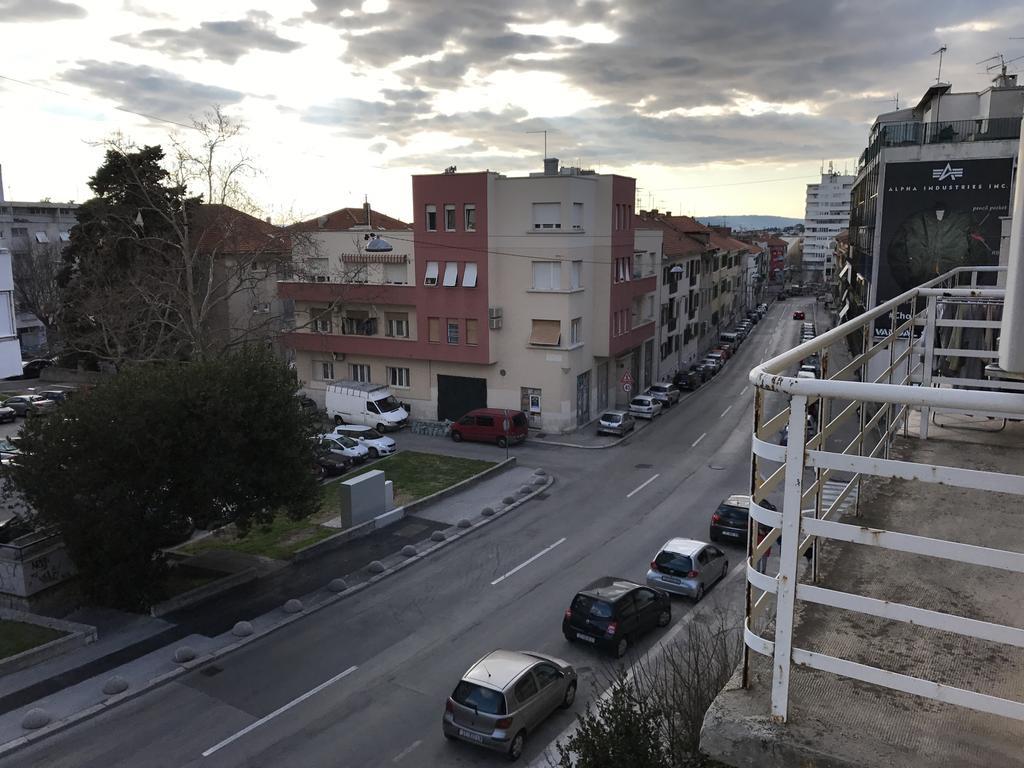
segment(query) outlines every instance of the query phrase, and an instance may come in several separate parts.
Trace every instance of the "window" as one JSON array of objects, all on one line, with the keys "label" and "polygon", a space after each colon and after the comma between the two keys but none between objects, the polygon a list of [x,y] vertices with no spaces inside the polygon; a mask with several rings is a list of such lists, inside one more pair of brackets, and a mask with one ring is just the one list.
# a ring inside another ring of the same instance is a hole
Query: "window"
[{"label": "window", "polygon": [[389,337],[404,338],[408,338],[409,334],[409,322],[407,313],[385,313],[386,325],[386,335]]},{"label": "window", "polygon": [[560,331],[560,321],[556,320],[542,320],[534,319],[532,322],[532,331],[529,343],[533,345],[548,346],[558,346],[561,340]]},{"label": "window", "polygon": [[582,331],[582,318],[575,318],[570,321],[570,344],[575,345],[582,343],[581,337]]},{"label": "window", "polygon": [[377,318],[371,317],[368,311],[347,310],[342,320],[342,332],[347,335],[364,335],[369,336],[376,335],[377,331]]},{"label": "window", "polygon": [[409,388],[410,384],[410,369],[402,367],[387,367],[387,373],[389,386],[396,388]]},{"label": "window", "polygon": [[384,264],[384,282],[387,284],[396,284],[403,285],[407,283],[408,271],[407,265],[403,264]]},{"label": "window", "polygon": [[478,345],[478,320],[474,318],[468,318],[465,320],[466,330],[466,345]]},{"label": "window", "polygon": [[370,382],[370,366],[367,364],[350,364],[351,379],[358,382]]},{"label": "window", "polygon": [[358,265],[353,265],[348,277],[350,283],[368,283],[368,268],[366,264],[360,264]]},{"label": "window", "polygon": [[459,320],[448,319],[447,324],[447,344],[459,344]]},{"label": "window", "polygon": [[271,310],[271,306],[270,302],[259,302],[252,305],[252,312],[255,314],[269,314]]},{"label": "window", "polygon": [[439,269],[439,262],[433,261],[428,261],[426,264],[426,268],[424,280],[424,286],[436,286],[438,281]]},{"label": "window", "polygon": [[533,203],[532,207],[533,213],[533,226],[534,230],[556,230],[561,229],[561,222],[560,203]]},{"label": "window", "polygon": [[464,207],[464,229],[469,232],[476,231],[476,209],[475,205],[467,204]]},{"label": "window", "polygon": [[25,237],[29,234],[27,228],[23,227],[12,227],[11,232],[12,237]]},{"label": "window", "polygon": [[321,333],[332,333],[332,326],[331,311],[328,307],[323,309],[317,309],[313,310],[313,331]]},{"label": "window", "polygon": [[41,231],[34,233],[35,239],[37,243],[44,244],[49,243],[48,237],[46,233]]},{"label": "window", "polygon": [[634,592],[636,604],[638,610],[644,610],[655,601],[655,595],[652,591],[645,589],[639,589]]},{"label": "window", "polygon": [[583,260],[575,260],[571,262],[571,280],[570,287],[573,291],[582,288],[582,272]]},{"label": "window", "polygon": [[458,269],[458,262],[446,262],[443,283],[444,287],[452,287],[457,285]]},{"label": "window", "polygon": [[531,674],[527,673],[514,687],[515,700],[521,704],[527,701],[537,694],[538,688],[536,681]]},{"label": "window", "polygon": [[440,341],[440,318],[436,317],[430,317],[428,320],[428,342],[439,343]]},{"label": "window", "polygon": [[313,378],[316,380],[330,381],[334,379],[334,366],[333,362],[325,361],[313,361]]},{"label": "window", "polygon": [[437,231],[437,210],[435,205],[426,205],[426,223],[426,231]]},{"label": "window", "polygon": [[613,315],[613,336],[619,336],[621,333],[621,313],[617,311]]},{"label": "window", "polygon": [[70,233],[66,231],[59,232],[59,238],[61,242],[70,242]]},{"label": "window", "polygon": [[456,226],[455,205],[451,204],[446,204],[444,207],[444,213],[445,231],[456,231]]},{"label": "window", "polygon": [[471,262],[465,264],[463,275],[462,286],[465,287],[477,287],[477,277],[478,269],[476,263]]},{"label": "window", "polygon": [[583,203],[573,203],[571,224],[573,230],[583,230]]},{"label": "window", "polygon": [[544,261],[546,262],[533,262],[533,290],[548,291],[560,290],[560,262]]}]

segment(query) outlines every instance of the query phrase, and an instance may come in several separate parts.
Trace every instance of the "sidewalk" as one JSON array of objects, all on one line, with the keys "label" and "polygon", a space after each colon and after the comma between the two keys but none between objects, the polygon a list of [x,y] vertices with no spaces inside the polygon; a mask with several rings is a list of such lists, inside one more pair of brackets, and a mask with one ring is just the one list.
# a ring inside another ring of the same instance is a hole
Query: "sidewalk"
[{"label": "sidewalk", "polygon": [[[0,755],[103,711],[298,619],[361,590],[495,520],[548,490],[554,481],[544,470],[516,466],[426,507],[392,525],[346,543],[316,559],[265,569],[263,576],[200,605],[158,618],[100,609],[82,609],[71,618],[99,626],[98,642],[3,678],[0,682]],[[24,727],[25,715],[36,709],[42,710],[51,723],[37,730]],[[104,694],[104,688],[116,677],[128,685],[123,692]],[[284,605],[298,598],[298,612],[289,612]]]}]

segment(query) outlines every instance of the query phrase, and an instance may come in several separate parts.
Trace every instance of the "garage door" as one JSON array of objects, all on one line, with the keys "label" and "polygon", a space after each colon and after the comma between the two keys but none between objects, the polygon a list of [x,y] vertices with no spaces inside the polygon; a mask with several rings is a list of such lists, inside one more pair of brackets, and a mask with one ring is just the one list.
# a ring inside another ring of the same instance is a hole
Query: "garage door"
[{"label": "garage door", "polygon": [[454,421],[472,409],[487,407],[487,388],[485,379],[478,378],[438,375],[438,420],[450,419]]}]

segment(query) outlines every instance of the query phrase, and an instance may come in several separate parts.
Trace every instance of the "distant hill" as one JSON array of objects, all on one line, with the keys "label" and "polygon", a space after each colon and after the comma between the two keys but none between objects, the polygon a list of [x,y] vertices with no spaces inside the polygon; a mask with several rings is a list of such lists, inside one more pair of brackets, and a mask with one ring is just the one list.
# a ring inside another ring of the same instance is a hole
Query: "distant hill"
[{"label": "distant hill", "polygon": [[773,228],[781,229],[803,223],[803,219],[765,215],[728,215],[722,216],[699,217],[699,222],[710,225],[724,225],[740,231],[757,230]]}]

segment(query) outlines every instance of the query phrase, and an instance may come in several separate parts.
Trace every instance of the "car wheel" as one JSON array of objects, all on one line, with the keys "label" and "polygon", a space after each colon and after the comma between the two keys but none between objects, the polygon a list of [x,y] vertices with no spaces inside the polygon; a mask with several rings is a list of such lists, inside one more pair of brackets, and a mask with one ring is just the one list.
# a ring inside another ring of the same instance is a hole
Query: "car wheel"
[{"label": "car wheel", "polygon": [[451,433],[451,437],[454,442],[462,442],[463,438],[460,432],[452,430]]},{"label": "car wheel", "polygon": [[617,658],[621,658],[626,655],[629,647],[629,643],[627,637],[621,637],[615,649],[615,655]]},{"label": "car wheel", "polygon": [[671,609],[667,607],[658,614],[657,623],[657,627],[666,627],[671,621]]},{"label": "car wheel", "polygon": [[370,458],[375,459],[379,457],[379,451],[375,448],[371,447],[370,449],[369,447],[369,454]]},{"label": "car wheel", "polygon": [[334,421],[335,425],[342,425],[345,423],[343,418],[339,415],[334,416]]},{"label": "car wheel", "polygon": [[508,751],[508,758],[512,761],[516,761],[521,757],[525,743],[525,731],[520,730],[513,738]]},{"label": "car wheel", "polygon": [[503,436],[497,437],[497,445],[502,448],[506,448],[508,440]]},{"label": "car wheel", "polygon": [[455,737],[451,734],[446,731],[443,730],[443,735],[446,740],[454,741]]},{"label": "car wheel", "polygon": [[702,583],[698,588],[698,589],[694,597],[694,603],[700,602],[704,595],[704,587]]},{"label": "car wheel", "polygon": [[378,432],[382,434],[386,432],[386,428],[382,423],[378,423],[375,428]]},{"label": "car wheel", "polygon": [[560,705],[560,709],[568,709],[573,705],[577,689],[577,683],[573,680],[566,689],[563,699]]}]

